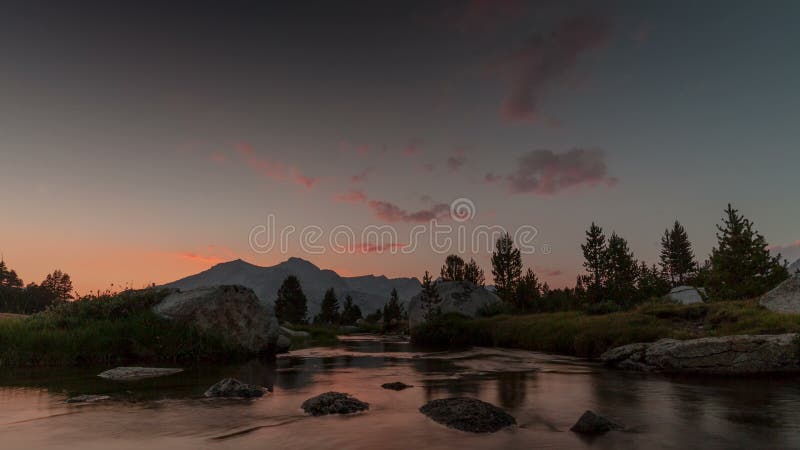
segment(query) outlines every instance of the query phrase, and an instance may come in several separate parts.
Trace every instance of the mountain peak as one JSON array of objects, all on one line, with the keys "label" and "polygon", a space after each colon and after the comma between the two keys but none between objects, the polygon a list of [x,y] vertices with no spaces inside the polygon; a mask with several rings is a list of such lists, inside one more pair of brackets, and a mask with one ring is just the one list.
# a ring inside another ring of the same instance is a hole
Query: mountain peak
[{"label": "mountain peak", "polygon": [[297,257],[291,257],[278,265],[283,266],[289,266],[295,268],[307,268],[320,269],[316,265],[304,259]]}]

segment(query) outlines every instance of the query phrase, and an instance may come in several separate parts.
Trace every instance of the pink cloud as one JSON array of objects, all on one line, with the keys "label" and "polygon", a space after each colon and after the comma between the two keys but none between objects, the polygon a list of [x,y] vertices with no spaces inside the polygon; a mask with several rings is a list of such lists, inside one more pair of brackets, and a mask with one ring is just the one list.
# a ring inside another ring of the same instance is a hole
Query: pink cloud
[{"label": "pink cloud", "polygon": [[409,244],[401,243],[388,243],[382,244],[364,243],[356,244],[356,252],[363,253],[382,253],[388,251],[395,251],[404,248]]},{"label": "pink cloud", "polygon": [[465,164],[467,159],[465,153],[463,149],[459,148],[447,159],[447,165],[450,171],[454,172],[459,171],[461,167]]},{"label": "pink cloud", "polygon": [[295,167],[270,158],[266,156],[259,155],[250,144],[245,143],[241,143],[236,145],[238,152],[245,160],[249,167],[265,177],[275,180],[282,181],[287,181],[304,187],[308,189],[312,188],[318,180],[317,178],[305,175],[300,170]]},{"label": "pink cloud", "polygon": [[418,156],[423,152],[421,147],[424,141],[417,138],[412,138],[409,142],[403,149],[403,154],[406,156]]},{"label": "pink cloud", "polygon": [[536,150],[525,153],[518,160],[518,165],[515,171],[505,176],[488,173],[485,177],[486,181],[491,183],[504,182],[511,193],[530,193],[538,195],[552,195],[566,189],[583,185],[593,186],[600,185],[615,186],[617,182],[616,178],[608,176],[604,153],[600,150],[576,148],[560,154],[549,150]]},{"label": "pink cloud", "polygon": [[213,161],[218,164],[222,164],[226,162],[227,158],[228,157],[224,154],[220,153],[213,153],[211,156],[212,161]]},{"label": "pink cloud", "polygon": [[212,245],[208,245],[204,253],[189,251],[177,252],[170,254],[173,256],[181,259],[204,264],[216,264],[234,259],[235,259],[235,252],[226,247]]},{"label": "pink cloud", "polygon": [[498,64],[499,72],[506,80],[510,88],[501,106],[502,117],[510,121],[530,121],[538,118],[537,96],[547,87],[567,80],[581,55],[591,50],[604,46],[611,38],[610,26],[606,21],[593,17],[574,17],[564,21],[549,35],[534,34],[525,46]]},{"label": "pink cloud", "polygon": [[374,172],[374,167],[369,167],[352,176],[351,177],[351,182],[356,183],[361,183],[367,180],[370,175]]},{"label": "pink cloud", "polygon": [[362,203],[367,201],[367,197],[362,191],[358,190],[351,190],[351,191],[337,195],[334,199],[338,202],[345,203]]},{"label": "pink cloud", "polygon": [[450,216],[450,205],[441,203],[435,204],[429,208],[411,212],[401,208],[395,204],[387,201],[369,200],[368,205],[376,217],[387,222],[400,222],[421,223],[436,219],[442,219]]}]

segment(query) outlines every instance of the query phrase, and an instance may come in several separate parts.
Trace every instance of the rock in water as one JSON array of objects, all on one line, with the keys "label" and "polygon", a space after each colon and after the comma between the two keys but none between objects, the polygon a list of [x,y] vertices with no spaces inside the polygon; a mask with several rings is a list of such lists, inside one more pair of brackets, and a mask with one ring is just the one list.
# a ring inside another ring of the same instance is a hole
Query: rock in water
[{"label": "rock in water", "polygon": [[614,430],[622,430],[624,427],[601,416],[595,414],[594,412],[587,410],[570,429],[571,431],[582,434],[599,434]]},{"label": "rock in water", "polygon": [[66,403],[93,403],[108,400],[110,399],[110,396],[104,395],[79,395],[65,400]]},{"label": "rock in water", "polygon": [[368,410],[369,404],[354,398],[348,394],[336,392],[327,392],[307,400],[302,405],[302,409],[308,414],[315,416],[319,416],[333,414],[348,414]]},{"label": "rock in water", "polygon": [[691,286],[679,286],[670,290],[669,294],[667,294],[667,299],[677,303],[684,304],[703,303],[704,301],[699,289]]},{"label": "rock in water", "polygon": [[279,354],[288,353],[291,348],[292,343],[290,338],[282,334],[278,336],[275,347],[275,352]]},{"label": "rock in water", "polygon": [[800,314],[800,273],[796,273],[770,291],[763,295],[760,301],[760,305],[765,307],[770,310],[781,313]]},{"label": "rock in water", "polygon": [[498,431],[503,428],[517,424],[515,418],[496,406],[473,398],[449,398],[433,400],[422,406],[419,410],[433,420],[448,427],[463,431],[477,433],[489,433]]},{"label": "rock in water", "polygon": [[204,394],[205,397],[224,397],[228,398],[232,397],[239,398],[252,398],[264,396],[264,388],[254,385],[242,383],[238,380],[231,378],[227,378],[218,382],[208,389]]},{"label": "rock in water", "polygon": [[677,373],[718,374],[732,375],[743,374],[790,372],[800,371],[800,343],[796,333],[778,335],[740,335],[704,338],[687,340],[663,339],[653,343],[637,343],[611,349],[601,355],[601,359],[607,365],[618,368],[646,371]]},{"label": "rock in water", "polygon": [[398,391],[413,387],[412,385],[408,385],[404,383],[400,382],[393,382],[391,383],[386,383],[381,386],[382,388],[387,389]]},{"label": "rock in water", "polygon": [[223,336],[250,352],[274,352],[278,336],[279,326],[271,308],[261,302],[252,290],[241,286],[216,286],[175,293],[169,295],[152,309],[156,314],[169,319],[191,324],[203,331]]},{"label": "rock in water", "polygon": [[[448,281],[435,283],[441,302],[437,306],[443,313],[456,312],[473,318],[479,309],[487,305],[500,301],[498,296],[484,288],[467,281]],[[423,301],[424,293],[413,296],[408,305],[409,325],[413,327],[424,322],[427,311],[423,307]]]},{"label": "rock in water", "polygon": [[175,374],[183,371],[183,369],[177,368],[161,368],[139,367],[118,367],[102,372],[98,376],[102,378],[117,381],[134,381],[138,380],[158,377]]}]

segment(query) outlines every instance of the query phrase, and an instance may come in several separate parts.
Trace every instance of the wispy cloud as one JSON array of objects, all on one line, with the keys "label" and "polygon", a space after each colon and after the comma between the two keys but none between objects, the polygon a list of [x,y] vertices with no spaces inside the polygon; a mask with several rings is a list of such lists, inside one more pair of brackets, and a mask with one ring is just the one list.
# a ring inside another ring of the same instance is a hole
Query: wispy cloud
[{"label": "wispy cloud", "polygon": [[465,155],[464,149],[460,148],[455,150],[454,154],[448,157],[446,164],[450,171],[455,172],[460,170],[462,166],[466,163],[467,159]]},{"label": "wispy cloud", "polygon": [[368,179],[375,170],[375,167],[369,167],[364,169],[358,173],[351,176],[351,182],[356,183],[362,183]]},{"label": "wispy cloud", "polygon": [[403,149],[403,154],[406,156],[419,156],[422,152],[422,146],[424,142],[422,139],[416,138],[412,138],[408,143]]},{"label": "wispy cloud", "polygon": [[234,259],[235,259],[235,252],[226,247],[214,245],[208,245],[204,252],[187,251],[183,251],[172,253],[171,255],[180,259],[203,264],[216,264]]},{"label": "wispy cloud", "polygon": [[356,245],[356,253],[381,253],[389,251],[399,250],[407,246],[409,244],[401,243],[384,243],[380,244],[368,243],[360,243]]},{"label": "wispy cloud", "polygon": [[412,212],[402,208],[395,204],[390,202],[377,200],[370,200],[366,203],[372,211],[376,218],[389,222],[398,222],[421,223],[436,219],[441,219],[449,217],[450,209],[450,205],[441,203],[435,204],[428,208]]},{"label": "wispy cloud", "polygon": [[550,150],[533,150],[522,155],[518,160],[517,169],[508,175],[499,175],[488,173],[485,178],[487,182],[498,183],[505,183],[511,193],[530,193],[540,195],[551,195],[566,189],[583,185],[593,186],[598,185],[614,186],[617,182],[616,178],[608,176],[604,152],[597,149],[584,149],[576,148],[563,153],[556,153]]},{"label": "wispy cloud", "polygon": [[319,179],[306,175],[297,168],[291,165],[286,164],[263,155],[259,155],[251,145],[246,143],[241,143],[236,145],[237,151],[245,160],[248,166],[260,174],[268,178],[280,181],[287,181],[304,187],[308,189],[312,188]]},{"label": "wispy cloud", "polygon": [[343,203],[362,203],[368,200],[366,195],[362,191],[358,190],[352,190],[345,193],[339,194],[333,198],[337,201]]}]

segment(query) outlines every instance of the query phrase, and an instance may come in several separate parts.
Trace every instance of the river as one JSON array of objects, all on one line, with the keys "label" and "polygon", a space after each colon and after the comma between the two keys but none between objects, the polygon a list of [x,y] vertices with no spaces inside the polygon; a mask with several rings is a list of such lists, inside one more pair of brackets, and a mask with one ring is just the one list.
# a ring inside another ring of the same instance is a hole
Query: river
[{"label": "river", "polygon": [[[254,361],[234,366],[204,367],[157,379],[123,383],[104,381],[95,375],[106,368],[2,370],[0,374],[0,445],[3,450],[51,448],[110,449],[384,449],[677,448],[800,448],[800,384],[789,378],[681,378],[611,371],[583,360],[523,351],[481,348],[442,352],[420,351],[403,340],[370,336],[343,337],[336,346],[296,350],[273,361]],[[519,426],[484,435],[465,433],[440,426],[417,411],[429,399],[468,395],[495,404],[516,417]],[[349,393],[371,405],[369,412],[348,416],[308,417],[299,407],[306,398],[331,390]],[[202,392],[212,384],[226,376],[269,387],[273,392],[255,401],[202,399]],[[569,432],[570,427],[587,408],[620,422],[628,429],[588,439]],[[71,395],[108,393],[114,400],[96,404],[74,405],[63,402]],[[415,386],[400,392],[382,389],[381,384],[398,380]]]}]

